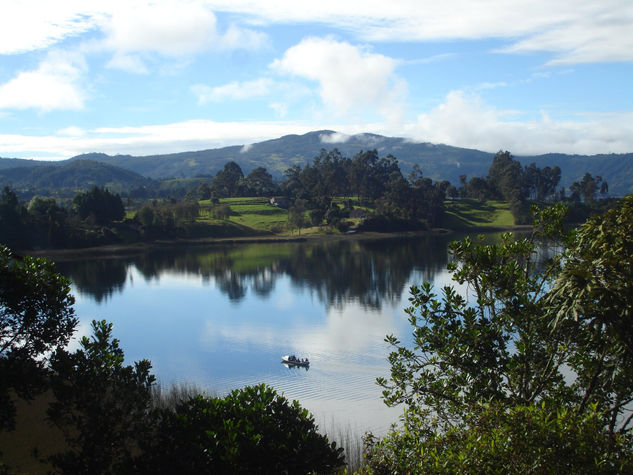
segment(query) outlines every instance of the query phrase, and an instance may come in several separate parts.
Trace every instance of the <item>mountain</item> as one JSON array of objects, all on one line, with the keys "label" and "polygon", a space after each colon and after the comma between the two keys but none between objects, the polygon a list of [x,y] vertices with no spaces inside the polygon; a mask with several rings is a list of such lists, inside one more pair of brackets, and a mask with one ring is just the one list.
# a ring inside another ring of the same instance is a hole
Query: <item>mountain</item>
[{"label": "mountain", "polygon": [[[376,149],[381,157],[390,154],[398,158],[405,177],[414,165],[419,165],[424,175],[436,180],[446,179],[458,185],[460,175],[475,176],[486,176],[494,154],[477,150],[438,144],[412,142],[404,138],[367,134],[345,136],[329,130],[320,130],[301,135],[290,135],[245,146],[239,145],[207,150],[145,156],[120,155],[112,156],[100,153],[85,154],[53,165],[57,166],[75,161],[90,160],[129,170],[150,179],[185,178],[200,176],[213,176],[229,161],[234,161],[240,165],[245,174],[257,167],[265,167],[275,178],[282,178],[285,170],[294,165],[303,166],[320,153],[321,149],[330,150],[336,148],[344,155],[351,158],[361,150]],[[580,179],[587,172],[601,176],[609,183],[610,193],[614,195],[633,193],[633,153],[588,156],[557,154],[552,153],[538,156],[514,156],[526,166],[533,162],[540,167],[559,165],[562,171],[561,185],[566,186]],[[33,160],[0,159],[0,172],[7,169],[4,160],[11,160],[12,166],[33,166]]]},{"label": "mountain", "polygon": [[0,168],[0,186],[10,186],[17,190],[29,190],[41,193],[47,190],[68,191],[71,195],[80,190],[84,190],[94,186],[104,186],[115,192],[120,192],[143,186],[150,186],[154,181],[132,171],[104,163],[92,160],[80,159],[82,160],[69,160],[61,162],[48,162],[35,166],[31,163],[22,166],[10,168]]}]

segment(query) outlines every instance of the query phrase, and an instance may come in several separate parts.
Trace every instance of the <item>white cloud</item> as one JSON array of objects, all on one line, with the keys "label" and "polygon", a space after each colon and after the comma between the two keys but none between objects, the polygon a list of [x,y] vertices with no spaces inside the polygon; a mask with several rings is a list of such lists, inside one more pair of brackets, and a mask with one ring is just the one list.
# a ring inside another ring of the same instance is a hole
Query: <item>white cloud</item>
[{"label": "white cloud", "polygon": [[303,40],[286,51],[281,59],[275,60],[270,67],[278,73],[301,77],[318,82],[320,96],[324,104],[336,113],[344,115],[350,112],[363,113],[369,110],[376,110],[383,115],[402,110],[401,95],[406,86],[394,73],[397,61],[386,56],[370,52],[367,48],[352,45],[346,42],[341,42],[328,38],[319,38],[312,37]]},{"label": "white cloud", "polygon": [[79,84],[85,64],[81,55],[54,51],[48,54],[36,70],[20,72],[12,79],[0,86],[0,109],[39,109],[43,111],[60,110],[75,110],[84,108],[84,92]]},{"label": "white cloud", "polygon": [[57,134],[59,135],[73,137],[83,137],[85,134],[85,130],[79,127],[75,126],[69,126],[58,131]]},{"label": "white cloud", "polygon": [[57,135],[39,136],[0,134],[0,156],[17,156],[29,158],[66,158],[83,153],[98,151],[113,154],[145,155],[207,149],[239,144],[250,144],[291,134],[301,134],[320,129],[338,130],[330,140],[343,140],[348,136],[365,132],[394,136],[404,136],[416,141],[426,141],[479,149],[492,152],[502,149],[510,150],[515,156],[553,152],[586,154],[609,153],[629,153],[633,148],[633,112],[581,116],[575,121],[556,121],[545,114],[538,120],[521,120],[516,112],[498,110],[486,104],[477,95],[468,95],[460,91],[454,91],[447,95],[445,102],[427,113],[419,116],[417,122],[398,127],[383,123],[366,125],[319,122],[304,123],[288,122],[220,122],[196,120],[154,126],[87,129],[68,127],[59,131]]},{"label": "white cloud", "polygon": [[102,27],[105,37],[101,47],[114,51],[116,55],[110,63],[110,67],[118,67],[133,72],[145,72],[138,56],[129,56],[133,54],[149,54],[154,53],[173,58],[190,56],[208,50],[233,50],[238,49],[257,50],[268,44],[268,37],[263,33],[231,24],[224,33],[218,29],[216,16],[211,9],[199,0],[176,1],[172,0],[151,1],[122,2],[111,8],[103,15]]},{"label": "white cloud", "polygon": [[280,102],[273,102],[269,104],[269,106],[274,112],[277,118],[283,118],[287,116],[288,112],[288,105],[284,103]]},{"label": "white cloud", "polygon": [[218,122],[203,120],[193,120],[176,123],[150,126],[113,128],[105,127],[89,130],[83,130],[83,136],[71,136],[67,127],[56,135],[42,136],[34,136],[14,134],[0,134],[0,156],[17,156],[33,158],[68,158],[79,154],[97,151],[112,154],[127,154],[144,155],[206,149],[238,144],[248,144],[289,134],[302,134],[313,130],[314,124],[301,124],[286,122]]},{"label": "white cloud", "polygon": [[[588,12],[588,16],[580,21],[562,26],[558,28],[535,33],[499,51],[509,53],[519,53],[545,51],[555,52],[556,56],[547,64],[554,65],[564,65],[584,63],[607,62],[622,62],[633,61],[633,22],[631,18],[633,14],[633,8],[630,2],[627,9],[615,11]],[[599,18],[592,18],[595,14]]]},{"label": "white cloud", "polygon": [[329,134],[321,134],[320,137],[321,142],[327,144],[331,144],[344,143],[348,141],[351,137],[350,135],[337,132]]},{"label": "white cloud", "polygon": [[[226,31],[220,32],[217,27],[216,16],[204,0],[111,0],[107,2],[86,0],[66,0],[59,2],[47,2],[40,0],[2,0],[0,20],[0,54],[17,54],[49,47],[68,38],[78,37],[90,31],[100,31],[104,36],[102,41],[89,40],[92,48],[113,50],[116,55],[110,66],[127,68],[123,59],[129,62],[129,53],[156,53],[170,57],[186,56],[210,49],[228,50],[237,49],[260,49],[268,44],[268,37],[263,33],[237,25],[230,25]],[[139,71],[137,60],[131,71]]]},{"label": "white cloud", "polygon": [[196,53],[210,46],[216,37],[216,18],[214,14],[200,3],[191,1],[181,2],[168,1],[155,3],[133,2],[122,4],[113,9],[107,21],[103,27],[106,37],[105,43],[107,47],[115,51],[124,53],[131,52],[155,52],[168,56],[177,56]]},{"label": "white cloud", "polygon": [[[226,48],[260,48],[269,42],[263,33],[242,27],[238,22],[256,25],[275,23],[318,23],[350,31],[364,41],[435,41],[439,40],[501,38],[509,43],[502,51],[510,53],[544,51],[554,53],[551,64],[563,64],[633,60],[633,3],[628,0],[524,0],[520,2],[501,0],[445,0],[440,2],[428,0],[369,0],[362,3],[327,0],[297,4],[296,0],[190,0],[177,2],[173,0],[111,0],[107,2],[92,0],[66,0],[59,2],[47,2],[40,0],[3,0],[0,18],[0,54],[14,54],[48,47],[66,39],[100,28],[106,33],[108,45],[118,52],[156,52],[169,56],[195,53],[209,47]],[[235,23],[223,34],[218,33],[214,11],[230,12]]]},{"label": "white cloud", "polygon": [[116,53],[107,64],[107,68],[118,69],[136,74],[146,74],[149,72],[145,64],[141,58],[135,55],[122,53]]},{"label": "white cloud", "polygon": [[220,37],[218,43],[220,49],[233,50],[241,49],[250,50],[258,50],[269,45],[269,40],[266,34],[250,29],[242,28],[232,24]]},{"label": "white cloud", "polygon": [[522,120],[516,111],[499,110],[484,103],[478,95],[466,95],[463,91],[452,91],[446,97],[445,101],[429,112],[418,117],[417,123],[406,128],[407,135],[418,140],[479,149],[492,152],[502,149],[507,149],[517,155],[556,152],[585,154],[612,153],[626,153],[633,150],[633,111],[600,115],[579,116],[577,120],[553,120],[544,112],[539,120]]},{"label": "white cloud", "polygon": [[192,92],[198,97],[198,104],[202,105],[211,102],[218,102],[228,99],[237,100],[241,100],[264,96],[270,93],[271,89],[274,85],[272,80],[267,78],[261,78],[256,80],[243,82],[234,81],[225,85],[219,86],[212,88],[208,86],[199,84],[191,87]]},{"label": "white cloud", "polygon": [[37,0],[3,0],[0,5],[0,54],[16,54],[48,47],[66,38],[79,35],[96,27],[99,19],[99,13],[91,8],[91,2],[78,0],[68,0],[53,2]]},{"label": "white cloud", "polygon": [[218,11],[239,12],[250,16],[256,23],[275,23],[317,22],[354,32],[360,38],[366,41],[428,41],[462,39],[504,38],[510,43],[505,52],[545,51],[554,53],[558,56],[551,62],[570,63],[596,61],[632,61],[633,55],[633,3],[627,0],[561,0],[554,2],[547,0],[528,0],[517,2],[502,0],[446,0],[439,2],[431,0],[392,0],[387,3],[377,0],[364,1],[361,8],[356,2],[342,2],[335,0],[303,3],[299,9],[295,0],[271,0],[264,2],[248,0],[209,0],[208,4]]}]

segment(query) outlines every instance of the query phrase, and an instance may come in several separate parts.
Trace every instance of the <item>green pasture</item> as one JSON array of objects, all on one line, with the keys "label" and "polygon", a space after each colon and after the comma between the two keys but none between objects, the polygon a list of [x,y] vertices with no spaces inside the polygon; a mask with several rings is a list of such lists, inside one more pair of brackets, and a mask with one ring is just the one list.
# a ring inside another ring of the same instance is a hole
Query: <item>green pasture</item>
[{"label": "green pasture", "polygon": [[459,200],[451,200],[445,202],[446,210],[443,226],[447,228],[457,230],[467,228],[490,226],[512,226],[515,224],[513,215],[510,211],[508,203],[499,201],[487,201],[483,202],[473,199],[463,199]]}]

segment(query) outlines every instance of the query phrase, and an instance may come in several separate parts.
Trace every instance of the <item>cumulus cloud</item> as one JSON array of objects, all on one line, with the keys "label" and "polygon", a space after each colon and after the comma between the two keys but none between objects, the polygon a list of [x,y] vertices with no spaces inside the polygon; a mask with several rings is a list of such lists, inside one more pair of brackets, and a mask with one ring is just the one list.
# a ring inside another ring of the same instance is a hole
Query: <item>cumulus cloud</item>
[{"label": "cumulus cloud", "polygon": [[150,2],[142,1],[120,3],[106,11],[101,17],[100,25],[105,37],[93,47],[115,52],[107,67],[143,74],[148,72],[144,56],[156,54],[169,58],[178,58],[187,57],[209,50],[233,50],[237,49],[256,50],[268,45],[268,37],[264,34],[251,29],[231,25],[223,32],[218,28],[216,16],[204,2],[197,0],[180,1],[166,0]]},{"label": "cumulus cloud", "polygon": [[337,41],[331,38],[319,38],[313,37],[305,39],[285,52],[282,58],[274,61],[270,66],[274,71],[319,82],[319,94],[324,104],[337,113],[343,115],[352,111],[361,112],[373,109],[384,115],[396,113],[402,110],[401,98],[406,87],[405,83],[394,74],[398,62],[392,58],[379,54],[373,53],[367,48]]},{"label": "cumulus cloud", "polygon": [[156,52],[169,56],[176,56],[195,53],[211,45],[216,36],[216,18],[214,14],[198,2],[161,2],[153,4],[138,2],[131,2],[114,9],[103,26],[106,35],[105,46],[118,52]]},{"label": "cumulus cloud", "polygon": [[575,120],[553,120],[544,111],[539,119],[523,120],[518,112],[497,109],[485,103],[479,96],[458,91],[452,91],[446,97],[444,102],[427,113],[419,115],[416,123],[406,127],[407,135],[417,140],[479,149],[492,152],[505,148],[516,154],[536,154],[554,152],[586,154],[630,152],[633,148],[633,112],[585,116],[580,116]]},{"label": "cumulus cloud", "polygon": [[80,84],[80,82],[85,65],[82,55],[57,52],[50,52],[36,70],[20,72],[12,79],[0,86],[0,109],[39,109],[43,111],[60,110],[75,110],[83,108],[85,94]]}]

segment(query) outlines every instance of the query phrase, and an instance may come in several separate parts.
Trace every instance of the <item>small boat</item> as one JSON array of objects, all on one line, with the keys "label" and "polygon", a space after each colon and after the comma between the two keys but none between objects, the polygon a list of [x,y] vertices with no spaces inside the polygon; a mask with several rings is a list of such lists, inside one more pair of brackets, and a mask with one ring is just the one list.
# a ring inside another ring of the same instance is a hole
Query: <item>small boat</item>
[{"label": "small boat", "polygon": [[307,358],[303,359],[298,358],[294,355],[284,355],[286,356],[282,356],[282,363],[293,366],[302,366],[306,367],[310,364],[308,359]]}]

